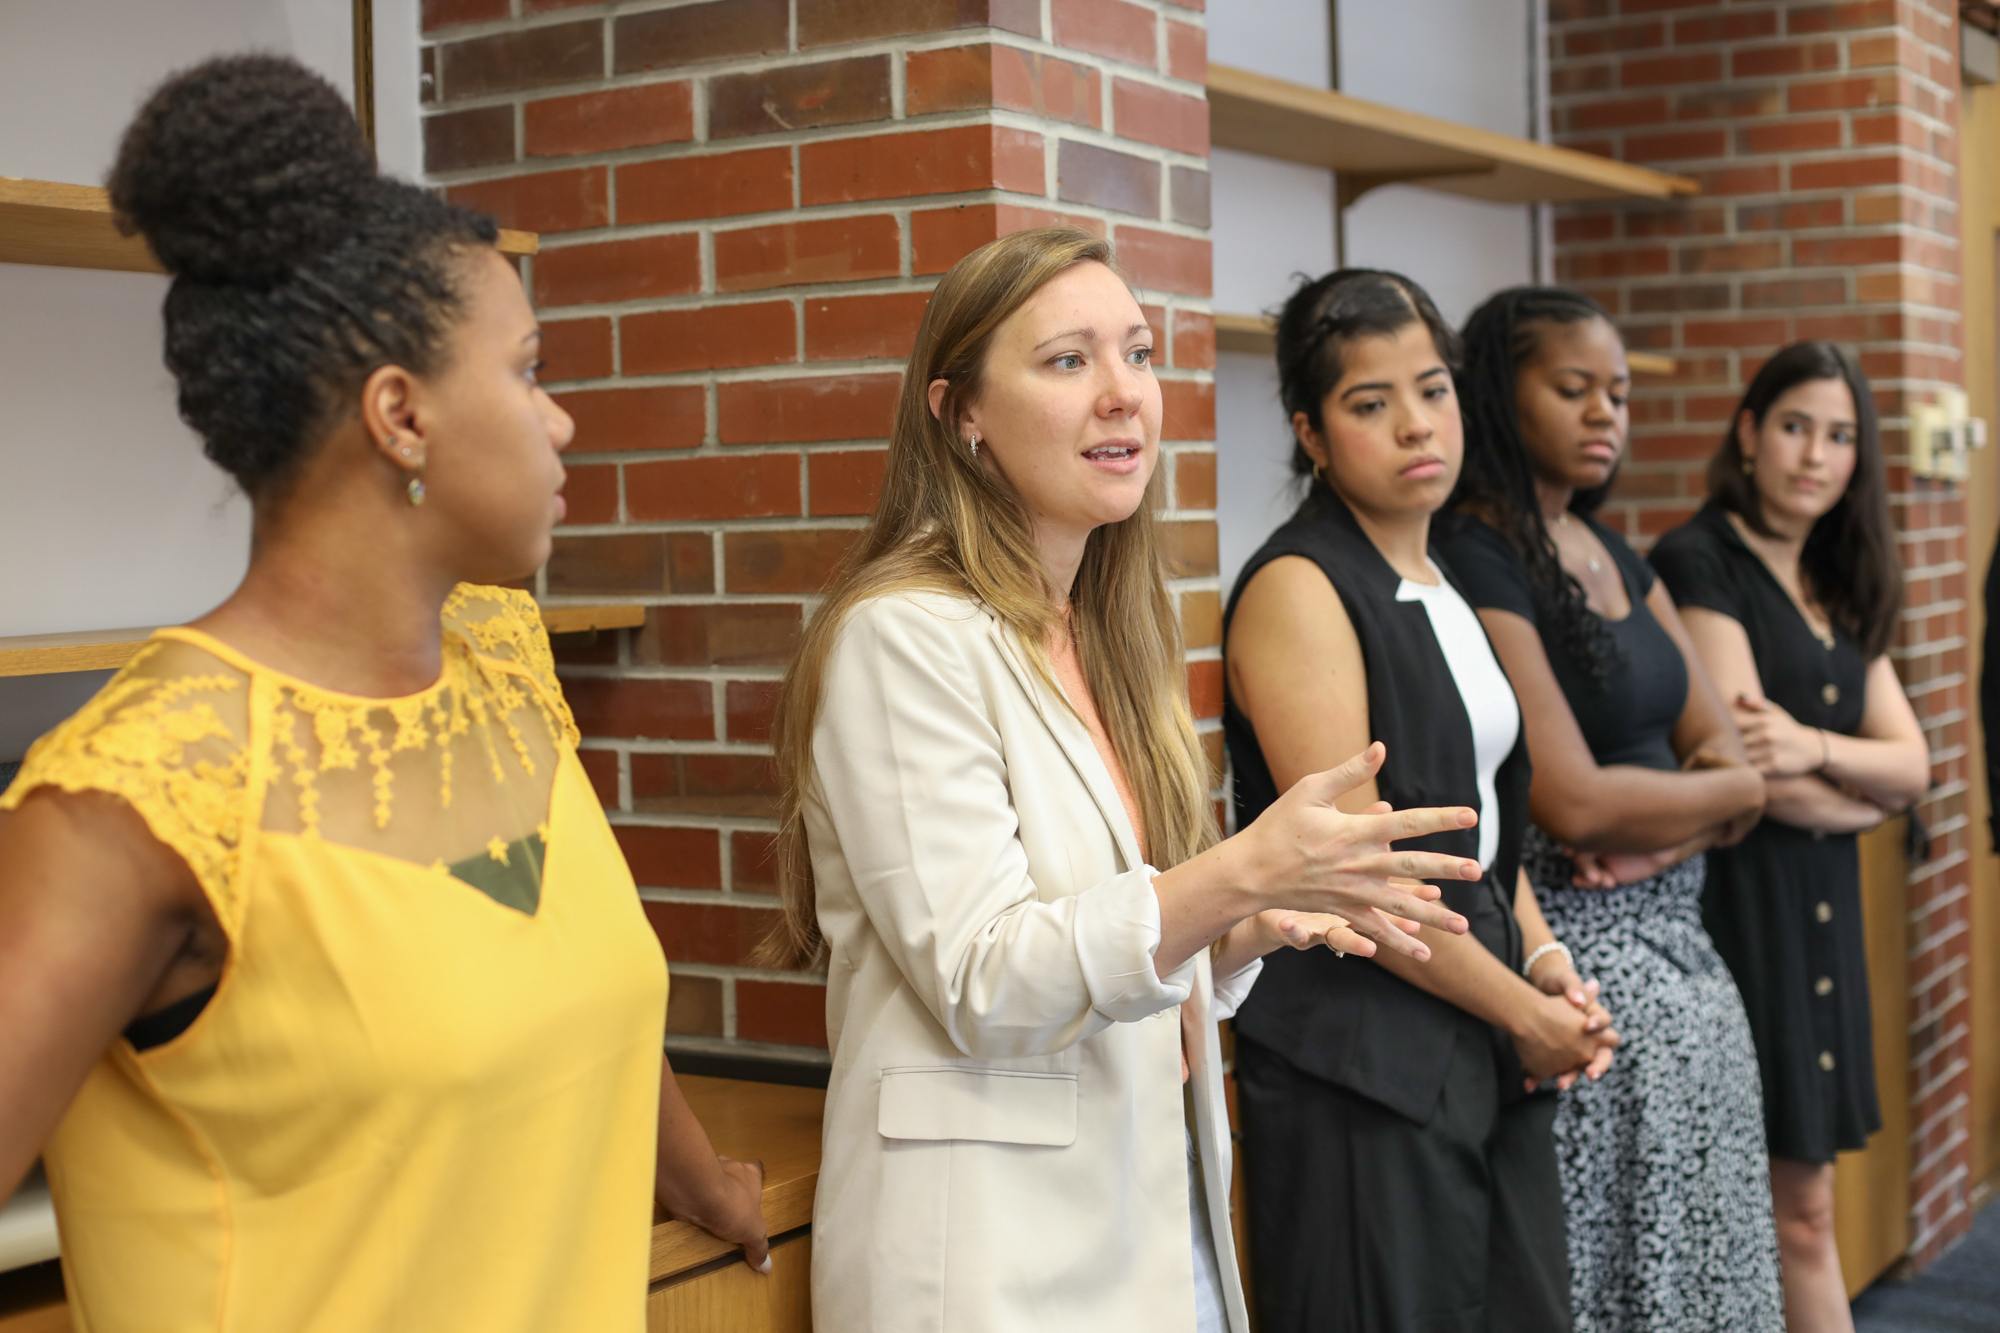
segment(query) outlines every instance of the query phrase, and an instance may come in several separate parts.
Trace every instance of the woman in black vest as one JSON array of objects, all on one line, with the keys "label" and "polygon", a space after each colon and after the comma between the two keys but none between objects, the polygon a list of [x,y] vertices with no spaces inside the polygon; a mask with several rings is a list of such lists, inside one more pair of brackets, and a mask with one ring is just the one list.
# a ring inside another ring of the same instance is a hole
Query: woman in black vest
[{"label": "woman in black vest", "polygon": [[1429,520],[1450,494],[1459,470],[1462,438],[1451,373],[1457,342],[1420,288],[1395,274],[1346,269],[1305,285],[1288,302],[1278,328],[1281,395],[1295,430],[1294,470],[1310,478],[1305,502],[1245,566],[1228,609],[1225,729],[1235,769],[1238,824],[1248,824],[1296,780],[1379,739],[1388,752],[1376,781],[1349,794],[1353,807],[1458,804],[1479,809],[1480,826],[1427,839],[1423,847],[1477,858],[1488,872],[1483,882],[1442,885],[1446,903],[1471,921],[1467,936],[1423,930],[1431,960],[1339,958],[1326,950],[1274,955],[1235,1021],[1255,1295],[1262,1330],[1568,1330],[1562,1203],[1551,1134],[1554,1096],[1529,1094],[1540,1082],[1602,1073],[1617,1040],[1605,1012],[1558,948],[1518,873],[1529,777],[1517,703],[1476,619],[1429,546]]},{"label": "woman in black vest", "polygon": [[1661,538],[1649,557],[1681,608],[1689,635],[1733,713],[1768,787],[1764,820],[1741,843],[1709,852],[1702,919],[1742,993],[1758,1055],[1789,1333],[1851,1333],[1852,1323],[1833,1230],[1835,1152],[1859,1149],[1882,1122],[1876,1097],[1856,833],[1913,803],[1928,785],[1930,764],[1925,736],[1887,656],[1901,598],[1902,573],[1888,509],[1885,470],[1868,383],[1852,360],[1830,342],[1804,342],[1779,351],[1755,375],[1708,473],[1708,503],[1691,521]]},{"label": "woman in black vest", "polygon": [[1561,1094],[1554,1126],[1568,1224],[1572,1311],[1578,1333],[1775,1333],[1783,1326],[1754,1051],[1738,991],[1701,926],[1702,850],[1740,840],[1762,811],[1763,783],[1679,622],[1672,600],[1626,541],[1592,516],[1625,450],[1629,372],[1620,336],[1595,301],[1564,289],[1516,288],[1495,295],[1467,321],[1461,389],[1466,425],[1466,465],[1440,538],[1520,698],[1534,766],[1524,864],[1547,919],[1618,1015],[1623,1045],[1608,1077]]}]

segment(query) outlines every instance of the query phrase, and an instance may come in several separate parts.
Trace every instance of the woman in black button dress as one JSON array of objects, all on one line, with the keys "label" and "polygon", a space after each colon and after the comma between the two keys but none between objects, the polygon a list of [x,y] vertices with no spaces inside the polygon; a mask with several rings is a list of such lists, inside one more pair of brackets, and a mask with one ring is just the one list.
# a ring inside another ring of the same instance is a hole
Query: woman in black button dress
[{"label": "woman in black button dress", "polygon": [[1886,655],[1900,601],[1901,576],[1887,509],[1884,467],[1868,385],[1851,360],[1829,342],[1804,342],[1785,349],[1758,371],[1708,472],[1709,503],[1689,523],[1662,538],[1650,558],[1680,606],[1689,635],[1735,715],[1751,758],[1768,779],[1765,819],[1742,843],[1710,852],[1702,918],[1743,994],[1759,1060],[1790,1333],[1853,1329],[1833,1231],[1833,1163],[1836,1151],[1858,1149],[1881,1124],[1875,1089],[1855,833],[1916,801],[1928,783],[1929,763],[1924,736]]}]

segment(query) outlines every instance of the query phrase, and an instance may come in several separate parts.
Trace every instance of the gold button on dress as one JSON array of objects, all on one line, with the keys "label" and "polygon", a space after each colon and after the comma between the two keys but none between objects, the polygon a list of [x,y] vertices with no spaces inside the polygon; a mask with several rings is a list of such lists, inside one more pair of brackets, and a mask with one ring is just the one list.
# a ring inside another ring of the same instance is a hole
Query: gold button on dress
[{"label": "gold button on dress", "polygon": [[1834,984],[1832,978],[1828,976],[1821,976],[1815,983],[1815,993],[1822,997],[1830,995],[1834,988]]},{"label": "gold button on dress", "polygon": [[1822,687],[1821,694],[1822,701],[1829,706],[1837,704],[1840,698],[1840,690],[1836,684],[1829,682]]}]

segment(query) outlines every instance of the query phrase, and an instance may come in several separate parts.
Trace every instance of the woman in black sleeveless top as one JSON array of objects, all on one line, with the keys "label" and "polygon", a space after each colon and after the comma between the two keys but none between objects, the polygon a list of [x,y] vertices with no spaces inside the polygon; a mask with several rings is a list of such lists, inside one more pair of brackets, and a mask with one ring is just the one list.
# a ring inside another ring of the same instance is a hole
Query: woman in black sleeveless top
[{"label": "woman in black sleeveless top", "polygon": [[1300,288],[1279,321],[1281,391],[1296,430],[1295,470],[1312,476],[1303,505],[1245,566],[1228,610],[1225,727],[1235,770],[1239,823],[1253,819],[1296,779],[1379,739],[1388,753],[1371,789],[1350,793],[1355,810],[1373,802],[1472,805],[1482,822],[1421,844],[1480,860],[1486,879],[1442,885],[1446,902],[1470,921],[1466,937],[1423,932],[1431,960],[1339,958],[1324,950],[1273,957],[1234,1021],[1255,1294],[1262,1330],[1564,1330],[1569,1327],[1562,1209],[1551,1132],[1553,1093],[1529,1095],[1536,1083],[1602,1073],[1617,1039],[1606,1015],[1552,939],[1518,873],[1529,777],[1517,703],[1474,615],[1428,547],[1428,524],[1459,472],[1460,428],[1451,378],[1452,336],[1420,289],[1394,274],[1343,270]]},{"label": "woman in black sleeveless top", "polygon": [[1709,502],[1692,521],[1662,537],[1649,557],[1681,607],[1689,635],[1733,712],[1768,786],[1764,820],[1740,844],[1710,851],[1702,919],[1742,992],[1759,1059],[1789,1333],[1852,1333],[1833,1226],[1835,1152],[1859,1149],[1879,1126],[1855,833],[1918,800],[1930,779],[1926,739],[1886,654],[1896,623],[1902,578],[1888,511],[1884,465],[1867,382],[1850,358],[1829,342],[1806,342],[1779,351],[1754,377],[1708,475]]},{"label": "woman in black sleeveless top", "polygon": [[1600,307],[1572,291],[1529,288],[1500,292],[1472,315],[1465,333],[1466,464],[1442,548],[1462,577],[1521,701],[1534,766],[1525,865],[1549,924],[1602,986],[1623,1038],[1616,1066],[1604,1078],[1561,1094],[1554,1128],[1567,1214],[1573,1316],[1578,1333],[1779,1333],[1783,1326],[1754,1050],[1736,987],[1701,927],[1702,850],[1740,839],[1760,814],[1764,788],[1664,589],[1621,537],[1592,517],[1625,447],[1628,374],[1622,341]]}]

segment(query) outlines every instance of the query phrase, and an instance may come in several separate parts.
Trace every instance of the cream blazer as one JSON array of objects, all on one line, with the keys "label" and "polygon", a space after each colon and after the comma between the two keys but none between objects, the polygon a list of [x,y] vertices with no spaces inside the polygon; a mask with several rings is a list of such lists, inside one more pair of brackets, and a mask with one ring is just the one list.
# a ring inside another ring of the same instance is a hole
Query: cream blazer
[{"label": "cream blazer", "polygon": [[[1084,725],[1028,665],[1009,633],[975,601],[935,592],[877,597],[853,610],[830,655],[805,812],[821,925],[829,943],[828,1025],[833,1057],[813,1234],[813,1313],[819,1333],[1178,1333],[1195,1327],[1187,1150],[1190,1104],[1231,1333],[1249,1330],[1228,1217],[1230,1155],[1215,1021],[1233,1011],[1262,964],[1214,985],[1205,950],[1162,982],[1153,971],[1160,930],[1157,899],[1120,797]],[[1188,1004],[1190,1079],[1184,1100],[1176,1006]]]}]

